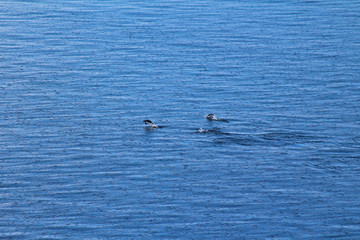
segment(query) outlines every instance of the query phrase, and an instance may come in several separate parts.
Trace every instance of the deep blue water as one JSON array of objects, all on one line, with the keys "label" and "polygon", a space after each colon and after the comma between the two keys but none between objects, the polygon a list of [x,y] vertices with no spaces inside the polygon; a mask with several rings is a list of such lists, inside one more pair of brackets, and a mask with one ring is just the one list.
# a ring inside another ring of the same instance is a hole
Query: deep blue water
[{"label": "deep blue water", "polygon": [[[0,239],[360,239],[360,1],[268,1],[194,0],[114,1],[47,0],[43,1],[0,1]],[[207,121],[204,116],[211,112],[229,121]],[[153,129],[144,127],[143,119],[150,119],[163,128]]]}]

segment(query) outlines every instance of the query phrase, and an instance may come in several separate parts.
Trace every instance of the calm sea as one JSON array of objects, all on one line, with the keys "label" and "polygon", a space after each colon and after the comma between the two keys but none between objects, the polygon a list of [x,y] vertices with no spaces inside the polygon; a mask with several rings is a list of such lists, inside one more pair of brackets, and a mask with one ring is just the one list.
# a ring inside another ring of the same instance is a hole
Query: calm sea
[{"label": "calm sea", "polygon": [[[0,1],[0,239],[327,239],[360,239],[360,2],[351,0],[310,1],[162,0],[147,1],[81,0]],[[210,112],[227,121],[209,121],[204,117]],[[144,119],[149,119],[162,127],[156,129],[145,127]]]}]

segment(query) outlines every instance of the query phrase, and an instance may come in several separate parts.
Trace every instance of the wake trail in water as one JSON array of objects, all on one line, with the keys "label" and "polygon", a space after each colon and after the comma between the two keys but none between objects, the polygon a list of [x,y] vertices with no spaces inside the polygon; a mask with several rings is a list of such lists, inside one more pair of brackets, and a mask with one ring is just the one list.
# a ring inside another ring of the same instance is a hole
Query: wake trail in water
[{"label": "wake trail in water", "polygon": [[219,144],[233,144],[249,146],[254,145],[262,145],[277,146],[297,144],[301,143],[318,142],[322,141],[318,138],[302,133],[295,132],[281,131],[277,132],[261,133],[250,134],[240,133],[234,133],[224,132],[219,128],[206,129],[200,128],[197,133],[202,134],[215,136],[214,143]]}]

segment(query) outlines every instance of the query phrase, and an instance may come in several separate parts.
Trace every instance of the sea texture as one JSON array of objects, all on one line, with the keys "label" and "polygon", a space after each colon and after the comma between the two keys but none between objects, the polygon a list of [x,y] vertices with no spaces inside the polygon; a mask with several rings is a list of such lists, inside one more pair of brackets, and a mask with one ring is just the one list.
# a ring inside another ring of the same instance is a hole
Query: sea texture
[{"label": "sea texture", "polygon": [[[0,239],[295,239],[360,239],[360,1],[313,1],[157,0],[148,1],[80,0],[0,1]],[[210,121],[204,117],[211,112],[224,121]],[[147,118],[160,127],[152,128],[142,122]]]}]

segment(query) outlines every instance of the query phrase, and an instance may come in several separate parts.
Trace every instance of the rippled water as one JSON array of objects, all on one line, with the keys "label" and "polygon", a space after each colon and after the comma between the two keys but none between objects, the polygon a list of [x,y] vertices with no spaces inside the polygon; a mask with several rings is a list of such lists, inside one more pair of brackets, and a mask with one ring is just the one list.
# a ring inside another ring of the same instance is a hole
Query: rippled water
[{"label": "rippled water", "polygon": [[[360,3],[356,1],[176,1],[95,1],[0,1],[0,113],[0,239],[360,239]],[[207,121],[205,115],[211,112],[228,121]],[[163,128],[154,129],[144,126],[143,119],[150,119]]]}]

